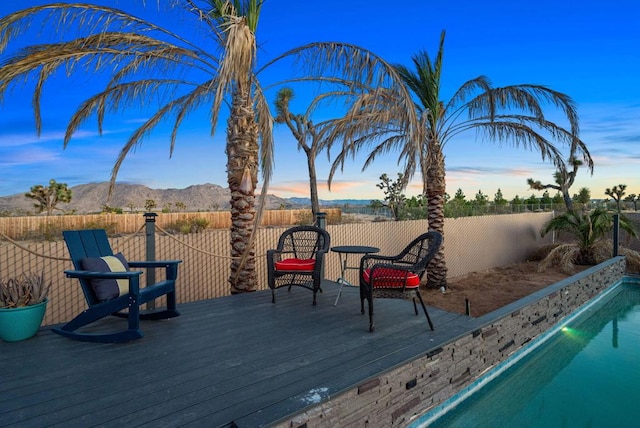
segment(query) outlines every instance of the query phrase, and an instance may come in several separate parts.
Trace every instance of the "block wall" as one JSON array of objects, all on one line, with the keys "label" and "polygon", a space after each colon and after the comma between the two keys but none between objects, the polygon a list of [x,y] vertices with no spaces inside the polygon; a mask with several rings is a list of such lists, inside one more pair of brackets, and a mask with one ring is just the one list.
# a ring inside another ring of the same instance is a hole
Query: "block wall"
[{"label": "block wall", "polygon": [[505,307],[472,321],[468,332],[441,347],[431,350],[424,355],[403,366],[371,379],[278,425],[282,427],[404,427],[420,415],[449,398],[478,379],[491,368],[503,361],[533,339],[551,328],[565,317],[621,279],[625,272],[625,260],[618,257],[584,271]]}]

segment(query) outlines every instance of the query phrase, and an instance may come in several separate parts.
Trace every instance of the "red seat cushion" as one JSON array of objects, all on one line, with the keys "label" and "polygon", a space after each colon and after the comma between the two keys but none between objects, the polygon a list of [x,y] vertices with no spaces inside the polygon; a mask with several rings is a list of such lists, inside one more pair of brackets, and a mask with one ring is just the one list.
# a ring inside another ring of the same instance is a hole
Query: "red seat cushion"
[{"label": "red seat cushion", "polygon": [[[420,277],[416,274],[411,272],[407,272],[400,269],[386,268],[377,268],[374,272],[374,287],[396,288],[400,288],[406,285],[406,288],[417,288],[420,284]],[[367,284],[371,284],[371,269],[366,269],[363,273],[363,278]]]},{"label": "red seat cushion", "polygon": [[275,262],[275,269],[283,271],[313,271],[315,266],[315,259],[304,259],[290,258]]}]

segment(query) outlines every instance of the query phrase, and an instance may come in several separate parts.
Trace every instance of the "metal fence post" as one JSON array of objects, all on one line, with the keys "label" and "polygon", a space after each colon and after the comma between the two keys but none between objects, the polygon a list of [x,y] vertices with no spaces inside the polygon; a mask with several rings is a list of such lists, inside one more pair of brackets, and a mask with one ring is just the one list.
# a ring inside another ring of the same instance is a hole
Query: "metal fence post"
[{"label": "metal fence post", "polygon": [[[315,225],[320,228],[326,230],[326,213],[324,212],[318,212],[314,215],[316,216],[315,221]],[[321,279],[325,279],[325,263],[323,260],[323,264],[321,267]]]},{"label": "metal fence post", "polygon": [[614,214],[613,217],[613,254],[612,256],[614,257],[618,256],[619,234],[619,214]]},{"label": "metal fence post", "polygon": [[324,212],[319,212],[315,214],[315,224],[316,226],[326,230],[326,215],[328,215]]},{"label": "metal fence post", "polygon": [[[156,261],[155,248],[155,223],[157,214],[152,212],[148,212],[143,214],[145,218],[146,249],[146,261]],[[154,268],[148,268],[146,274],[146,285],[149,286],[154,285],[156,281]],[[153,300],[147,303],[146,308],[150,310],[155,309],[155,302]]]}]

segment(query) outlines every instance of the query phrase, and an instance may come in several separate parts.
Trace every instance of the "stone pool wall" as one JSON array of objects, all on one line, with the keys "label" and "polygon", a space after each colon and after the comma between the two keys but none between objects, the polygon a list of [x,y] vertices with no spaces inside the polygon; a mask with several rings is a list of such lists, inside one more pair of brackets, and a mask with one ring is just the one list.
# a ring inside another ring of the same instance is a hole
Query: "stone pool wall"
[{"label": "stone pool wall", "polygon": [[620,280],[625,275],[625,260],[621,257],[616,257],[479,318],[471,320],[468,332],[442,346],[432,350],[408,364],[380,375],[301,414],[278,425],[280,427],[376,427],[405,426],[419,415],[440,404],[478,379],[489,369],[503,361],[534,338],[544,332],[585,303]]}]

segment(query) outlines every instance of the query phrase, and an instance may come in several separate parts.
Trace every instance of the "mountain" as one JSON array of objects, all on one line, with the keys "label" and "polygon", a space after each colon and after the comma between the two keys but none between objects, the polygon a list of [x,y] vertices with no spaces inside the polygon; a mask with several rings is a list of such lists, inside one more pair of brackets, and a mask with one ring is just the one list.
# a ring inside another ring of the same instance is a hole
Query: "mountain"
[{"label": "mountain", "polygon": [[[187,211],[200,211],[223,210],[229,209],[230,190],[217,185],[208,183],[197,185],[193,185],[183,189],[152,189],[146,186],[137,184],[117,183],[111,198],[108,198],[109,182],[83,184],[71,187],[72,195],[71,203],[57,206],[67,211],[75,210],[77,214],[99,213],[105,205],[115,208],[122,208],[125,212],[130,210],[139,211],[144,210],[146,200],[153,200],[156,204],[156,210],[160,210],[170,204],[173,212],[177,202],[185,205]],[[34,211],[34,202],[24,196],[24,192],[10,196],[0,197],[0,212],[7,211],[14,213]],[[266,209],[277,209],[284,206],[289,207],[296,205],[282,198],[272,195],[267,195]]]},{"label": "mountain", "polygon": [[[327,200],[319,199],[319,206],[330,207],[343,207],[348,205],[353,206],[360,206],[369,205],[371,202],[371,200],[361,199],[345,199]],[[293,197],[285,199],[292,205],[303,206],[311,206],[311,202],[310,198]]]}]

